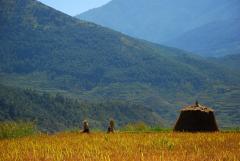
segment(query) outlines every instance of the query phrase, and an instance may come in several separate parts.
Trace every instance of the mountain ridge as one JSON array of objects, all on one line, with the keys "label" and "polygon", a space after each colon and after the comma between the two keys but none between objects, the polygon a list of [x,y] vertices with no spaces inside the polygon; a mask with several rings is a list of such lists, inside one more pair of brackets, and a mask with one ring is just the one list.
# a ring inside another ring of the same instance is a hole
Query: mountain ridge
[{"label": "mountain ridge", "polygon": [[[189,0],[185,0],[180,2],[175,2],[162,0],[149,2],[145,0],[135,1],[137,0],[127,1],[120,1],[114,0],[101,7],[88,11],[76,16],[77,18],[94,22],[101,25],[114,29],[135,37],[158,43],[176,47],[190,51],[205,56],[219,56],[231,54],[226,51],[216,52],[208,46],[208,42],[198,42],[198,40],[193,37],[190,39],[195,41],[197,48],[188,47],[188,45],[191,41],[181,42],[178,44],[179,37],[184,37],[185,33],[192,32],[197,28],[216,21],[239,19],[240,2],[236,0],[229,1],[225,0],[217,1],[207,1],[207,0],[195,2]],[[217,26],[214,28],[221,30],[217,33],[220,35],[223,34],[221,26]],[[235,36],[237,33],[233,31],[229,32],[229,36]],[[221,25],[231,25],[226,21]],[[238,39],[236,46],[239,46],[240,39]],[[220,42],[223,47],[226,44]],[[204,52],[198,48],[204,48]],[[236,24],[239,21],[235,21]],[[216,38],[216,41],[220,40]],[[207,41],[207,39],[202,38]],[[211,34],[211,32],[207,34]]]}]

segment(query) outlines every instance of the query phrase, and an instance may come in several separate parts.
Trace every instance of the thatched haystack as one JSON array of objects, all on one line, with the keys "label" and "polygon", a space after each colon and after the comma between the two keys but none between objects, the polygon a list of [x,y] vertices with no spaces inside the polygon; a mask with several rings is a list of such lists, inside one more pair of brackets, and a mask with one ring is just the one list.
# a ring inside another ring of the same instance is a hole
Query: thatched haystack
[{"label": "thatched haystack", "polygon": [[198,102],[196,102],[195,105],[188,106],[182,109],[179,117],[174,128],[174,131],[178,131],[195,132],[213,132],[218,131],[218,127],[216,122],[214,114],[214,110],[205,106],[198,104]]}]

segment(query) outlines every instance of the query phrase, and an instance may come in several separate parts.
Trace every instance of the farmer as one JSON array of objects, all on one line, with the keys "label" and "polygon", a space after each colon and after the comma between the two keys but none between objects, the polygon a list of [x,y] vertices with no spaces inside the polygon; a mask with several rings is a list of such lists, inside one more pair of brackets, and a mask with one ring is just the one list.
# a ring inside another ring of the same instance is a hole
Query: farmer
[{"label": "farmer", "polygon": [[110,120],[107,133],[114,133],[114,120]]},{"label": "farmer", "polygon": [[87,120],[84,120],[83,123],[83,128],[82,133],[90,133],[90,132]]},{"label": "farmer", "polygon": [[196,99],[195,106],[195,107],[199,107],[198,99],[197,101]]}]

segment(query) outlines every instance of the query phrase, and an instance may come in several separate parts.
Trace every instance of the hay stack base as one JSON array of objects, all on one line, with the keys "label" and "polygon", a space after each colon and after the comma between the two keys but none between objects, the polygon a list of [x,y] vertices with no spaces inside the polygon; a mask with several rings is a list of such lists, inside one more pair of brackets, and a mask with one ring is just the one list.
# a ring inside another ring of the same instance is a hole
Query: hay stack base
[{"label": "hay stack base", "polygon": [[214,132],[219,130],[215,119],[214,112],[213,110],[209,108],[202,105],[199,105],[197,102],[195,105],[189,106],[181,110],[181,113],[178,119],[174,128],[174,131],[189,132]]}]

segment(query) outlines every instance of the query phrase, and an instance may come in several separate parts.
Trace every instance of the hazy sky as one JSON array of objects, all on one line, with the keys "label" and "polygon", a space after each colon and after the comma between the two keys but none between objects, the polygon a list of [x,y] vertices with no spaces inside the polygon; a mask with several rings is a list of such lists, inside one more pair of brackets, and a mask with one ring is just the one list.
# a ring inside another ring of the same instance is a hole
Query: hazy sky
[{"label": "hazy sky", "polygon": [[56,9],[68,14],[74,16],[78,14],[93,8],[95,8],[103,5],[112,0],[38,0],[41,2]]}]

